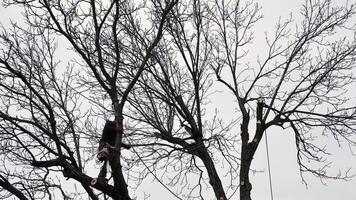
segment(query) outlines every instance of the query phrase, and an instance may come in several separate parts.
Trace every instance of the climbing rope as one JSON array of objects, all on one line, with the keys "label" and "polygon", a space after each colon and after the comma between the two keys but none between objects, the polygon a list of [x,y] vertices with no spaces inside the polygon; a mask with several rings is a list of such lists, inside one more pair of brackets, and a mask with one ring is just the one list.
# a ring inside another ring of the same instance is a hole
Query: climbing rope
[{"label": "climbing rope", "polygon": [[273,200],[273,197],[272,182],[271,170],[270,163],[270,159],[269,152],[267,135],[267,131],[265,131],[265,138],[266,148],[267,160],[268,170],[269,178],[269,182],[270,190],[271,200]]}]

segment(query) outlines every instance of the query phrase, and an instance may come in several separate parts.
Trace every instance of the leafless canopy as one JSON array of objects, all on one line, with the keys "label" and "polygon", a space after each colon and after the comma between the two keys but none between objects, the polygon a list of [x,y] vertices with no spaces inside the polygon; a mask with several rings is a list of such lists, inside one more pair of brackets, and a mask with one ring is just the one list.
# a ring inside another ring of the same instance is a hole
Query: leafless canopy
[{"label": "leafless canopy", "polygon": [[[24,11],[26,25],[12,24],[11,28],[3,28],[0,37],[0,198],[15,196],[21,199],[79,199],[88,196],[93,199],[131,199],[135,188],[147,177],[151,177],[166,188],[178,199],[235,199],[239,189],[241,200],[250,200],[252,186],[249,179],[253,157],[265,132],[271,135],[277,126],[295,136],[298,163],[302,175],[307,172],[321,178],[349,179],[349,174],[329,174],[326,170],[330,163],[325,159],[328,153],[326,146],[320,146],[316,139],[324,136],[330,137],[341,145],[355,145],[356,109],[354,102],[350,101],[351,89],[355,85],[356,27],[351,21],[355,14],[355,5],[334,6],[330,0],[318,1],[306,1],[300,11],[301,20],[290,18],[278,21],[273,32],[265,33],[265,45],[256,60],[254,48],[254,27],[262,17],[259,6],[251,1],[189,0],[112,1],[46,0],[7,0],[6,6],[20,6]],[[112,117],[119,123],[125,122],[125,134],[117,137],[114,160],[111,164],[113,180],[90,186],[90,182],[95,175],[91,175],[96,146],[104,120]],[[217,90],[223,90],[224,98],[231,99],[232,105],[220,105]],[[231,106],[232,116],[221,116],[219,109],[223,106]],[[132,149],[120,151],[123,142]],[[63,187],[70,183],[76,187]]]},{"label": "leafless canopy", "polygon": [[[1,125],[1,185],[3,190],[2,195],[13,195],[23,199],[44,199],[61,198],[66,199],[77,198],[84,190],[63,187],[66,182],[62,177],[72,178],[82,185],[88,195],[93,199],[98,199],[98,192],[94,192],[89,184],[92,178],[86,174],[86,166],[95,153],[93,144],[100,135],[100,130],[95,127],[112,114],[116,120],[122,120],[122,111],[128,95],[146,65],[152,51],[162,36],[166,19],[176,1],[104,1],[46,1],[16,1],[7,1],[5,5],[18,5],[24,10],[25,22],[28,26],[13,24],[10,30],[3,29],[1,35],[0,75],[1,83]],[[106,196],[116,199],[130,199],[127,189],[120,160],[121,137],[117,137],[115,155],[118,159],[111,163],[112,168],[113,184],[100,181],[93,187]],[[56,51],[57,46],[63,49]],[[65,62],[59,62],[61,58]],[[110,104],[114,104],[113,110]]]}]

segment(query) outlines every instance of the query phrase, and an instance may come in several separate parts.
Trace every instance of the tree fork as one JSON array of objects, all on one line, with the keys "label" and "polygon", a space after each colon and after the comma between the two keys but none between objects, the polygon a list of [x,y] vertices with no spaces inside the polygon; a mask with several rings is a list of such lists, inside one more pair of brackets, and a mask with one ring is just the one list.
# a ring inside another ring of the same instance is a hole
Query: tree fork
[{"label": "tree fork", "polygon": [[241,125],[241,137],[242,141],[241,154],[240,179],[240,200],[251,200],[251,195],[252,185],[249,178],[249,173],[253,157],[261,140],[265,126],[263,120],[263,105],[264,105],[262,101],[257,101],[256,118],[256,131],[253,140],[249,143],[249,136],[248,129],[249,119],[249,115],[247,112],[243,117],[243,121]]}]

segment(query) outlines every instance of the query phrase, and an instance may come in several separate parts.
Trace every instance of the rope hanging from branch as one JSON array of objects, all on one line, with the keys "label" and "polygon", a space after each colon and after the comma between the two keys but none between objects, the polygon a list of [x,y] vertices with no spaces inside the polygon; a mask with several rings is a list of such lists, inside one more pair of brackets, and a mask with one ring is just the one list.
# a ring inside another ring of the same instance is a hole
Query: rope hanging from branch
[{"label": "rope hanging from branch", "polygon": [[265,131],[265,139],[266,147],[267,163],[268,167],[269,181],[270,190],[271,200],[273,200],[273,196],[272,183],[272,179],[271,170],[270,161],[269,150],[267,136],[267,131]]}]

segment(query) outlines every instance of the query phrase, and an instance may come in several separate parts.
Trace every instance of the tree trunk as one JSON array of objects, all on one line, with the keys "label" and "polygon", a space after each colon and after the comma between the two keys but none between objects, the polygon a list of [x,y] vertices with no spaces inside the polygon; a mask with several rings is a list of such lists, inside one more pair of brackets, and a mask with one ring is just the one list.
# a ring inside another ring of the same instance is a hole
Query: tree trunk
[{"label": "tree trunk", "polygon": [[199,158],[203,161],[205,167],[208,173],[209,178],[209,182],[211,185],[213,189],[217,200],[227,200],[226,195],[224,190],[220,179],[215,167],[214,163],[207,150],[205,146],[202,146],[202,148],[198,150],[198,154]]},{"label": "tree trunk", "polygon": [[241,158],[240,175],[240,200],[251,200],[251,194],[252,186],[249,179],[249,174],[252,158],[246,151],[243,151],[242,154]]},{"label": "tree trunk", "polygon": [[118,195],[113,199],[117,200],[131,200],[130,196],[129,196],[126,183],[122,172],[122,168],[120,160],[120,154],[118,151],[115,156],[116,159],[113,159],[112,164],[112,171],[114,182],[114,187],[117,192]]},{"label": "tree trunk", "polygon": [[[129,195],[126,182],[123,173],[122,174],[121,155],[122,138],[123,130],[123,121],[122,106],[118,104],[117,97],[118,96],[115,96],[114,105],[115,114],[116,130],[116,134],[115,145],[113,153],[113,157],[110,160],[110,162],[112,170],[112,174],[114,181],[114,187],[118,194],[114,199],[117,200],[131,200],[130,196]],[[118,126],[121,126],[119,131]]]},{"label": "tree trunk", "polygon": [[241,154],[240,175],[240,200],[251,200],[250,191],[251,193],[252,186],[249,179],[249,173],[252,157],[250,157],[249,146],[249,136],[248,127],[250,119],[249,114],[245,109],[243,113],[243,118],[241,126],[241,143],[242,141],[241,148]]},{"label": "tree trunk", "polygon": [[263,116],[263,102],[259,101],[257,102],[256,117],[256,131],[252,141],[249,143],[249,136],[248,127],[250,118],[249,117],[249,113],[245,112],[243,116],[243,120],[241,126],[241,138],[242,142],[241,149],[241,154],[240,177],[240,200],[251,200],[251,194],[252,186],[249,179],[249,173],[252,161],[263,134],[265,126],[265,124],[262,118]]}]

